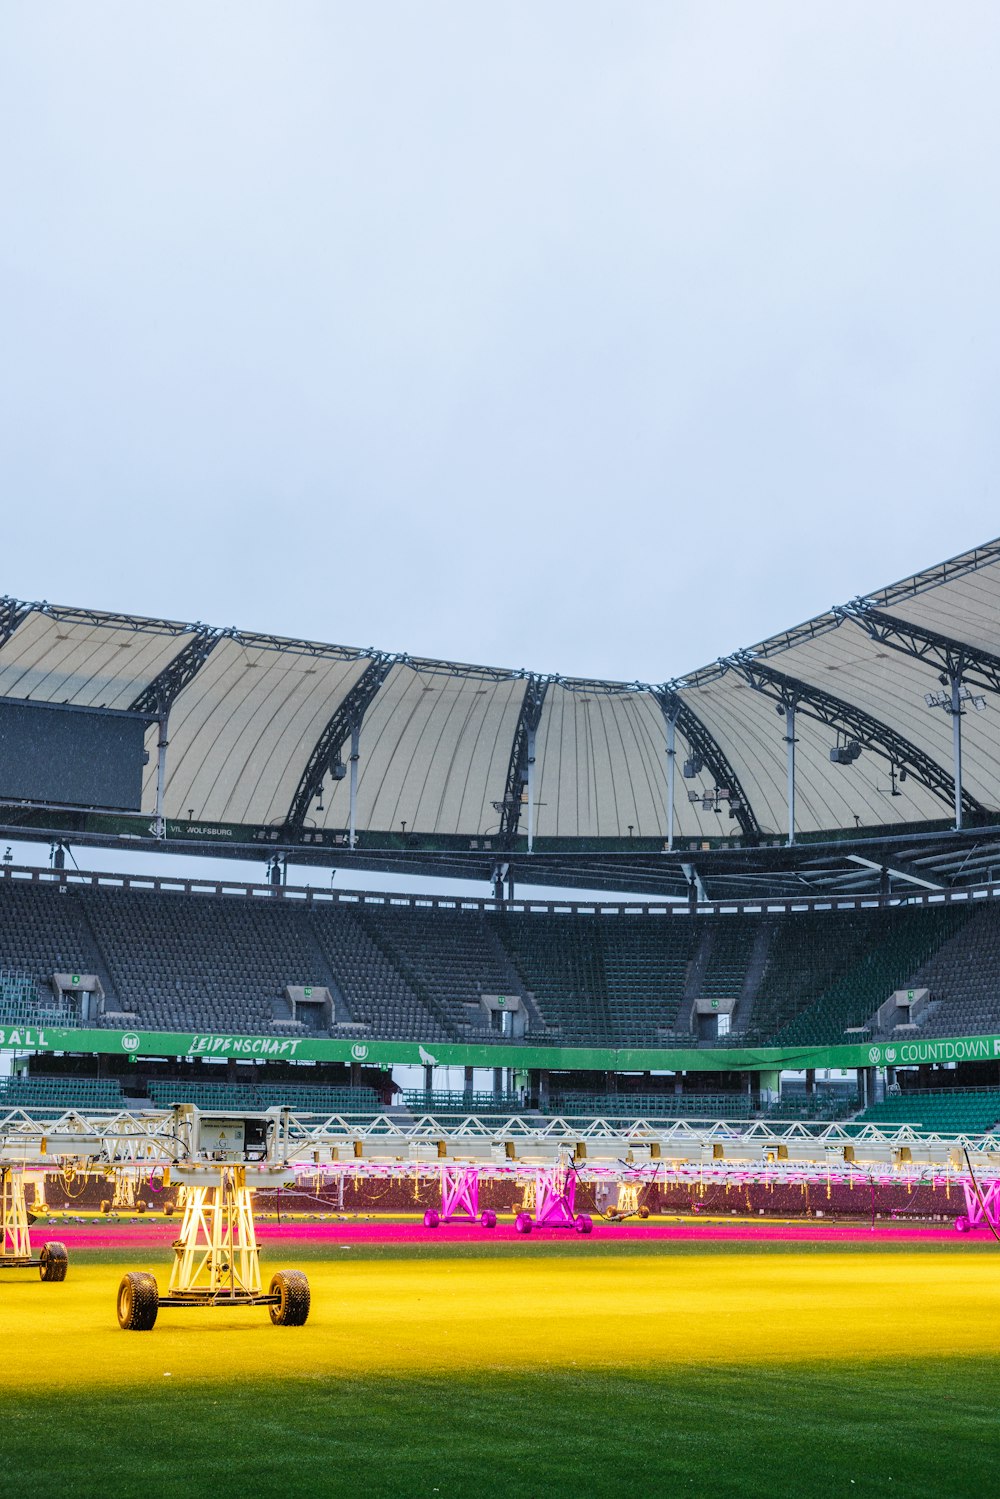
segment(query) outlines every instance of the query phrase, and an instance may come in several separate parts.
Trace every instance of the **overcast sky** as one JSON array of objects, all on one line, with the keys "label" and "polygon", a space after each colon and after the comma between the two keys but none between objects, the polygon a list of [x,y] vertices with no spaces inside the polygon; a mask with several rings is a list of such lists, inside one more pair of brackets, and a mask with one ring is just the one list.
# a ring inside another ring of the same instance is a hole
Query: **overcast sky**
[{"label": "overcast sky", "polygon": [[5,0],[0,31],[0,474],[4,507],[0,592],[514,667],[660,681],[997,534],[1000,10],[995,3],[550,3],[347,3],[286,0],[152,4]]}]

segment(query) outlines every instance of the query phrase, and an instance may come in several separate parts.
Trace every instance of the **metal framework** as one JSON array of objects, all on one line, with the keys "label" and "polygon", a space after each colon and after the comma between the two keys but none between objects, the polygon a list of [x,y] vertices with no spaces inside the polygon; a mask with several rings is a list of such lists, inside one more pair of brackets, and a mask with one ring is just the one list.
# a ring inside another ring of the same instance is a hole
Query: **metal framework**
[{"label": "metal framework", "polygon": [[[295,828],[303,826],[310,806],[317,796],[334,760],[342,751],[347,740],[351,738],[351,795],[352,815],[356,798],[360,727],[367,710],[394,665],[406,658],[373,652],[371,661],[335,710],[315,746],[304,769],[285,821],[286,827]],[[349,846],[354,847],[353,814]]]},{"label": "metal framework", "polygon": [[0,1161],[0,1269],[39,1268],[41,1281],[60,1282],[65,1279],[68,1262],[67,1250],[62,1243],[54,1241],[43,1244],[39,1256],[33,1257],[30,1239],[30,1219],[26,1204],[24,1170],[22,1165],[8,1161]]},{"label": "metal framework", "polygon": [[429,1209],[424,1214],[424,1227],[435,1228],[442,1223],[480,1223],[482,1227],[491,1228],[496,1226],[497,1214],[489,1208],[479,1212],[479,1187],[480,1169],[476,1166],[455,1167],[442,1162],[441,1171],[441,1183],[442,1203],[440,1211]]},{"label": "metal framework", "polygon": [[[755,689],[770,697],[787,711],[790,707],[825,725],[853,735],[868,748],[915,777],[933,794],[949,806],[954,802],[955,778],[935,760],[890,727],[861,709],[814,686],[779,671],[747,654],[742,653],[729,658],[729,665]],[[986,809],[968,791],[962,790],[962,807],[969,813],[984,813]]]},{"label": "metal framework", "polygon": [[192,637],[164,669],[139,693],[130,706],[131,711],[147,714],[158,723],[157,754],[157,768],[154,817],[156,837],[163,838],[165,834],[163,803],[165,789],[169,715],[173,702],[198,673],[224,633],[198,624]]},{"label": "metal framework", "polygon": [[678,684],[666,684],[652,689],[667,722],[669,736],[671,719],[688,744],[693,754],[703,761],[714,781],[715,786],[728,788],[731,794],[730,802],[744,838],[754,843],[762,837],[762,830],[749,800],[736,772],[721,746],[676,689]]},{"label": "metal framework", "polygon": [[591,1216],[576,1211],[575,1203],[578,1173],[561,1158],[554,1167],[538,1171],[535,1180],[535,1198],[534,1213],[523,1210],[515,1217],[515,1228],[518,1233],[529,1234],[533,1228],[566,1229],[589,1235],[593,1227]]},{"label": "metal framework", "polygon": [[2,596],[0,600],[0,647],[4,644],[13,634],[31,611],[31,606],[20,602],[8,596]]},{"label": "metal framework", "polygon": [[862,599],[857,599],[838,612],[861,628],[874,641],[908,656],[925,662],[939,672],[958,677],[991,691],[1000,693],[1000,657],[967,643],[876,609]]},{"label": "metal framework", "polygon": [[130,711],[145,714],[152,718],[165,718],[182,690],[192,681],[226,632],[202,625],[196,625],[190,638],[180,651],[168,664],[137,696],[130,705]]},{"label": "metal framework", "polygon": [[954,581],[995,563],[1000,559],[1000,539],[995,539],[880,590],[873,592],[866,596],[866,600],[875,606],[885,606],[914,597],[942,584]]},{"label": "metal framework", "polygon": [[525,692],[516,726],[501,808],[499,843],[505,851],[513,848],[518,834],[524,793],[527,792],[528,852],[533,852],[534,830],[534,785],[535,737],[542,713],[545,697],[551,678],[529,675],[526,680]]},{"label": "metal framework", "polygon": [[[479,1114],[456,1118],[427,1115],[405,1124],[386,1114],[306,1114],[289,1111],[283,1118],[285,1171],[352,1170],[398,1174],[410,1167],[426,1174],[429,1165],[464,1162],[507,1172],[555,1165],[569,1153],[578,1156],[574,1171],[583,1179],[621,1174],[621,1161],[631,1151],[637,1166],[730,1170],[746,1170],[774,1159],[792,1166],[824,1168],[835,1161],[882,1169],[897,1166],[904,1148],[914,1166],[965,1173],[962,1152],[967,1151],[978,1177],[1000,1180],[1000,1150],[994,1133],[948,1134],[905,1124],[892,1125],[795,1121],[674,1119],[654,1116],[638,1117],[623,1126],[619,1119]],[[78,1170],[99,1170],[118,1164],[175,1168],[180,1154],[174,1112],[167,1110],[142,1111],[9,1109],[0,1113],[0,1143],[6,1160],[19,1167],[56,1169],[59,1161],[76,1163]],[[184,1170],[176,1170],[176,1180],[185,1180]]]}]

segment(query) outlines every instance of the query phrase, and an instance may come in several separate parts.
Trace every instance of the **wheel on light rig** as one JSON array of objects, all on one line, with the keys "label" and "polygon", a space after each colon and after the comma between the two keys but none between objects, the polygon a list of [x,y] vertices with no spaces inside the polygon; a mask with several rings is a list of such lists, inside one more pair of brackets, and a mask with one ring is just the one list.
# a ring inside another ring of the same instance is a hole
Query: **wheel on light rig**
[{"label": "wheel on light rig", "polygon": [[577,1216],[575,1227],[578,1234],[591,1234],[593,1226],[592,1220],[588,1215],[582,1214]]},{"label": "wheel on light rig", "polygon": [[480,1222],[482,1227],[490,1229],[495,1227],[497,1223],[497,1217],[496,1212],[490,1209],[484,1209],[480,1216]]},{"label": "wheel on light rig", "polygon": [[425,1227],[430,1228],[435,1228],[439,1226],[440,1222],[440,1215],[435,1209],[429,1209],[425,1211],[423,1222]]},{"label": "wheel on light rig", "polygon": [[955,1228],[957,1232],[964,1234],[969,1232],[971,1228],[970,1221],[967,1216],[961,1215],[955,1221]]},{"label": "wheel on light rig", "polygon": [[151,1330],[156,1322],[159,1302],[157,1283],[154,1276],[147,1272],[128,1272],[122,1279],[118,1291],[117,1310],[119,1325],[123,1330]]},{"label": "wheel on light rig", "polygon": [[65,1280],[68,1266],[68,1254],[64,1243],[53,1241],[42,1245],[39,1256],[40,1266],[40,1279],[44,1282],[61,1282]]},{"label": "wheel on light rig", "polygon": [[268,1307],[273,1325],[290,1326],[301,1326],[306,1322],[310,1308],[310,1290],[307,1278],[303,1272],[296,1270],[283,1270],[275,1273],[270,1283],[269,1294],[280,1297],[278,1304]]},{"label": "wheel on light rig", "polygon": [[515,1220],[515,1228],[518,1233],[527,1235],[532,1231],[532,1220],[529,1214],[523,1212],[518,1214]]},{"label": "wheel on light rig", "polygon": [[641,1219],[646,1220],[650,1215],[650,1211],[648,1207],[644,1206],[638,1209],[638,1214]]}]

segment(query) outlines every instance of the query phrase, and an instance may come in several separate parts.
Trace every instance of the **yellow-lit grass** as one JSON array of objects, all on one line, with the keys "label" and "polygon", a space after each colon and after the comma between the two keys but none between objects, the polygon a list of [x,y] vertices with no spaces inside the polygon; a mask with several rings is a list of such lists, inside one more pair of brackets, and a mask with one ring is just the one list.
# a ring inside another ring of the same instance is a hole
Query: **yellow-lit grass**
[{"label": "yellow-lit grass", "polygon": [[677,1365],[778,1363],[891,1355],[910,1357],[994,1353],[1000,1340],[1000,1265],[982,1254],[834,1253],[777,1255],[575,1256],[403,1261],[310,1262],[305,1266],[312,1288],[312,1311],[305,1329],[273,1328],[265,1308],[233,1312],[163,1310],[152,1333],[120,1332],[115,1317],[116,1288],[124,1268],[152,1268],[164,1287],[167,1275],[163,1264],[73,1265],[64,1285],[42,1285],[32,1273],[0,1272],[0,1387],[51,1389],[97,1385],[142,1386],[173,1379],[350,1374],[593,1368],[646,1370]]}]

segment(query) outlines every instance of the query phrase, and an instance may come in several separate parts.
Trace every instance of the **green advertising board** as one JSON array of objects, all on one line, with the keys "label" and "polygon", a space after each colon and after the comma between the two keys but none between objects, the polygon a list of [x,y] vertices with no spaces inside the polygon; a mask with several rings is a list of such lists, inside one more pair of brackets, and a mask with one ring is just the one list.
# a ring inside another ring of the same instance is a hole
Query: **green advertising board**
[{"label": "green advertising board", "polygon": [[573,1071],[763,1071],[814,1068],[847,1069],[1000,1059],[1000,1035],[862,1043],[824,1047],[663,1049],[562,1047],[502,1044],[434,1043],[430,1050],[420,1042],[224,1034],[97,1030],[0,1024],[0,1050],[24,1053],[59,1052],[126,1056],[355,1063],[376,1067],[411,1065],[564,1070]]}]

